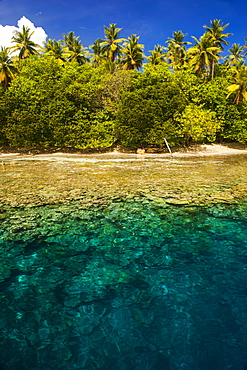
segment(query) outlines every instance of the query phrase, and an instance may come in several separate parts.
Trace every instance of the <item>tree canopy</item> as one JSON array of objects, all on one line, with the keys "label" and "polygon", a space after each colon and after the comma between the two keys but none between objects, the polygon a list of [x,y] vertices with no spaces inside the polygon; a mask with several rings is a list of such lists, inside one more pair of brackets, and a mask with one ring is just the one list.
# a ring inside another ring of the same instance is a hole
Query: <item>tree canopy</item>
[{"label": "tree canopy", "polygon": [[42,45],[35,44],[32,39],[32,32],[25,26],[12,37],[13,47],[0,49],[0,144],[14,146],[72,146],[78,148],[94,148],[119,144],[127,146],[142,147],[149,146],[164,147],[164,139],[171,145],[184,145],[196,142],[207,142],[227,140],[247,141],[247,74],[246,55],[247,46],[239,43],[229,44],[231,33],[225,32],[229,25],[217,19],[210,22],[209,26],[204,25],[204,33],[198,38],[192,36],[190,42],[187,34],[180,30],[175,32],[161,45],[155,45],[148,55],[144,55],[145,46],[139,42],[140,36],[133,34],[125,39],[119,35],[123,31],[114,23],[104,27],[104,38],[97,39],[92,45],[85,47],[77,36],[71,31],[60,40],[49,39]]}]

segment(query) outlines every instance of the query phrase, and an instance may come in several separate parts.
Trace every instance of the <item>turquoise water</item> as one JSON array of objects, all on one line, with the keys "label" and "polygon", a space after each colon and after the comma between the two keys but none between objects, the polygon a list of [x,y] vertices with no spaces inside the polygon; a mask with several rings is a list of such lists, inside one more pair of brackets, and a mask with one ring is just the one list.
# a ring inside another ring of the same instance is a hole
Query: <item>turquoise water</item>
[{"label": "turquoise water", "polygon": [[113,197],[106,202],[85,205],[77,199],[61,204],[52,204],[33,207],[14,207],[3,204],[1,210],[0,241],[1,254],[0,277],[0,340],[1,344],[0,369],[23,370],[57,369],[146,370],[178,370],[182,369],[197,370],[247,369],[247,198],[243,197],[236,202],[215,202],[211,204],[171,204],[158,202],[150,196],[133,194],[128,197],[121,195]]}]

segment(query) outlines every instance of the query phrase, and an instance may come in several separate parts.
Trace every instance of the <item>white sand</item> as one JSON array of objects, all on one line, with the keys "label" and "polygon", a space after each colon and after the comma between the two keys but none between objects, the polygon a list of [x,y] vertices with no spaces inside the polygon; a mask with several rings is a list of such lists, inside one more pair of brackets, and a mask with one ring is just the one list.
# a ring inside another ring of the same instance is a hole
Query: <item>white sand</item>
[{"label": "white sand", "polygon": [[247,146],[245,145],[237,144],[233,144],[230,146],[218,144],[203,144],[201,145],[196,145],[193,147],[187,149],[189,150],[183,151],[176,151],[172,154],[175,156],[182,156],[186,155],[201,156],[225,155],[246,154],[247,154]]},{"label": "white sand", "polygon": [[[187,148],[182,148],[182,147],[178,149],[172,148],[172,156],[177,157],[203,156],[226,155],[232,155],[247,154],[247,145],[235,143],[230,144],[197,144]],[[12,153],[0,153],[0,158],[11,157],[45,157],[43,158],[52,157],[77,157],[110,156],[121,156],[125,157],[135,156],[139,157],[143,156],[158,157],[168,157],[171,155],[168,153],[148,153],[147,151],[141,150],[136,153],[125,153],[120,151],[116,151],[111,152],[99,153],[67,153],[62,152],[56,153],[50,153],[30,154],[14,152]]]}]

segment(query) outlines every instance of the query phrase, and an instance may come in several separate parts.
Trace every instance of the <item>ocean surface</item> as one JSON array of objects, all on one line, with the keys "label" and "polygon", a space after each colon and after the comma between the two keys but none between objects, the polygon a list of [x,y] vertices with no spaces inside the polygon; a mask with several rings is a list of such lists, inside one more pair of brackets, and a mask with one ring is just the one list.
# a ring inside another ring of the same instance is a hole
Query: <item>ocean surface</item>
[{"label": "ocean surface", "polygon": [[71,370],[77,369],[94,370],[247,370],[247,155],[173,158],[165,156],[112,155],[68,156],[31,156],[1,157],[0,162],[0,356],[0,370]]}]

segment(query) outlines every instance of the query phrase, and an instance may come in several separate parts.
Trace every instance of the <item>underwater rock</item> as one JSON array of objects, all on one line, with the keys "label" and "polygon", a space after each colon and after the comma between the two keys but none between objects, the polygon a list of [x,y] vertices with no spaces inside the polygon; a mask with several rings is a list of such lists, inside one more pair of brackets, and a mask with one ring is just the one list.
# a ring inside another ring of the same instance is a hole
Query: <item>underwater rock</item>
[{"label": "underwater rock", "polygon": [[187,199],[182,199],[170,198],[166,198],[165,200],[167,204],[179,206],[187,205],[191,202]]}]

